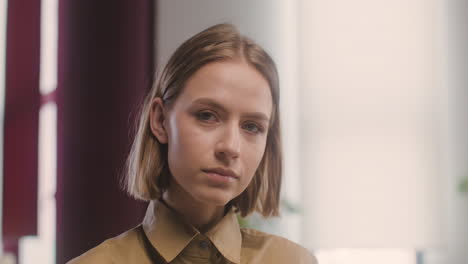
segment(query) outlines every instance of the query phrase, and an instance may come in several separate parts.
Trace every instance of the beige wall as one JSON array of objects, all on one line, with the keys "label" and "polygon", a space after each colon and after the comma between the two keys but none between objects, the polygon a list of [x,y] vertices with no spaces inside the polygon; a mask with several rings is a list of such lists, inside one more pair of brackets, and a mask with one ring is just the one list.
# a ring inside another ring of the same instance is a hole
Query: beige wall
[{"label": "beige wall", "polygon": [[372,0],[340,1],[336,0],[301,1],[299,16],[300,78],[301,132],[302,148],[303,191],[308,209],[305,216],[305,245],[311,248],[366,248],[370,247],[424,249],[443,246],[443,187],[445,183],[441,147],[443,140],[441,133],[445,121],[443,71],[442,65],[443,51],[438,40],[441,30],[442,16],[438,13],[441,0],[396,0],[392,1]]}]

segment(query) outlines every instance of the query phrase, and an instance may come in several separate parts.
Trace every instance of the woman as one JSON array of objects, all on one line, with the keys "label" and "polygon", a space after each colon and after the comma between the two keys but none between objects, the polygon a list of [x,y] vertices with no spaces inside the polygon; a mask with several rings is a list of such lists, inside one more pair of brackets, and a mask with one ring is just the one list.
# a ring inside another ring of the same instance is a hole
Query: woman
[{"label": "woman", "polygon": [[69,263],[270,263],[316,263],[315,258],[304,248],[286,239],[254,230],[239,227],[236,213],[246,216],[255,211],[266,217],[278,215],[282,167],[279,113],[279,87],[277,71],[274,62],[262,48],[247,38],[240,35],[235,27],[229,24],[220,24],[207,29],[189,39],[175,51],[152,90],[145,101],[137,133],[127,164],[126,189],[134,198],[151,201],[142,225],[102,243]]}]

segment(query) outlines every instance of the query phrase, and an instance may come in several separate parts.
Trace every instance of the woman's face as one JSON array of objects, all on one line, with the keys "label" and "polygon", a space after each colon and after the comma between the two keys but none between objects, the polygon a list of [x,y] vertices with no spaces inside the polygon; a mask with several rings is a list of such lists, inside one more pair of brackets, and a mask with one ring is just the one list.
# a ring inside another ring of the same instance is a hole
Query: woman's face
[{"label": "woman's face", "polygon": [[272,111],[272,97],[267,80],[254,68],[241,60],[235,61],[231,60],[207,64],[197,71],[187,82],[181,93],[171,107],[166,109],[163,125],[167,134],[168,154],[169,167],[175,182],[171,182],[171,188],[175,185],[200,202],[219,206],[224,205],[244,191],[250,182],[262,159],[265,150],[269,121]]}]

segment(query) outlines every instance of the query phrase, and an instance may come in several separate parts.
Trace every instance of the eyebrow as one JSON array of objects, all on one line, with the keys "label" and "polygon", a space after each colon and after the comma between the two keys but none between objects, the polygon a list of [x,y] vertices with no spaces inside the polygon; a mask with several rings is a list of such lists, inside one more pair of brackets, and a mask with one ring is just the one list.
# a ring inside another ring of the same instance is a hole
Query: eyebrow
[{"label": "eyebrow", "polygon": [[[194,101],[193,100],[193,104],[200,104],[210,106],[219,110],[220,111],[225,113],[228,112],[223,105],[216,101],[212,99],[208,98],[199,98]],[[268,122],[271,120],[264,113],[260,112],[251,112],[243,114],[244,116]]]}]

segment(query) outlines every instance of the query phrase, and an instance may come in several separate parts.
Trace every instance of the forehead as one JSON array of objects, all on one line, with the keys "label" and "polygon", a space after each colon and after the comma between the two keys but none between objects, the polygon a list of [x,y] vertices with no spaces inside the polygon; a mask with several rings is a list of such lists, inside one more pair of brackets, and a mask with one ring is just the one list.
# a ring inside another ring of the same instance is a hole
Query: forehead
[{"label": "forehead", "polygon": [[176,103],[190,104],[200,98],[210,98],[230,108],[242,111],[248,111],[262,112],[269,117],[272,110],[272,98],[269,84],[262,74],[252,66],[241,60],[229,60],[209,63],[198,70],[186,83]]}]

